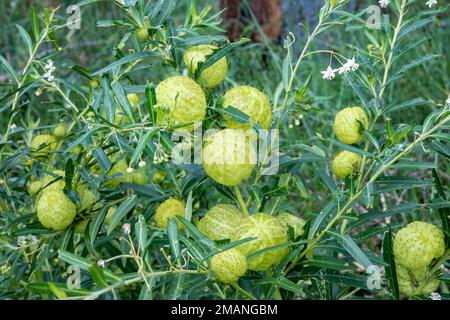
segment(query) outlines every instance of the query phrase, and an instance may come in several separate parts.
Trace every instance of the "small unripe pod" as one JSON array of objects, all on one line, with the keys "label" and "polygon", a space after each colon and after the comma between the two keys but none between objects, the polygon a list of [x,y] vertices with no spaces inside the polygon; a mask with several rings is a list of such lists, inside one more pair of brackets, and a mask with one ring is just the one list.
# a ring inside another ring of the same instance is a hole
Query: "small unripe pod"
[{"label": "small unripe pod", "polygon": [[132,183],[133,179],[132,175],[131,174],[127,172],[128,166],[128,165],[125,159],[122,159],[115,163],[110,170],[107,175],[109,176],[113,176],[114,178],[105,182],[105,185],[114,187],[118,187],[121,183]]},{"label": "small unripe pod", "polygon": [[[271,123],[272,117],[272,112],[270,102],[267,95],[255,88],[248,86],[238,86],[231,89],[224,95],[223,102],[223,107],[226,108],[231,106],[248,115],[251,122],[260,124],[264,129],[268,129]],[[230,116],[224,116],[228,128],[250,128],[252,124],[243,124],[232,120]]]},{"label": "small unripe pod", "polygon": [[163,171],[159,171],[155,173],[152,178],[152,183],[157,184],[159,184],[163,182],[167,175],[167,173]]},{"label": "small unripe pod", "polygon": [[[155,218],[157,226],[161,228],[166,228],[169,220],[178,216],[184,216],[185,207],[184,203],[174,198],[169,198],[159,205],[157,209],[156,208]],[[183,224],[177,220],[179,230],[183,230]]]},{"label": "small unripe pod", "polygon": [[219,281],[228,284],[234,283],[247,272],[247,261],[245,256],[241,252],[234,248],[218,253],[211,258],[211,269],[214,273]]},{"label": "small unripe pod", "polygon": [[157,122],[162,125],[175,126],[187,124],[182,128],[190,130],[194,129],[194,123],[203,121],[205,117],[207,104],[205,95],[202,89],[195,81],[188,77],[182,76],[173,76],[159,83],[155,90],[156,91],[157,105]]},{"label": "small unripe pod", "polygon": [[141,185],[145,185],[147,182],[147,177],[145,173],[146,172],[140,171],[136,171],[131,174],[132,176],[132,180],[134,184]]},{"label": "small unripe pod", "polygon": [[[242,220],[241,226],[237,229],[231,240],[233,242],[248,238],[257,238],[254,240],[246,242],[236,247],[240,251],[246,256],[248,256],[264,249],[270,248],[288,243],[288,232],[285,226],[280,223],[275,217],[265,213],[256,213]],[[279,264],[282,260],[289,252],[289,248],[280,248],[278,249],[270,250],[247,260],[249,270],[260,271],[264,271],[268,269],[273,265]]]},{"label": "small unripe pod", "polygon": [[199,230],[203,233],[209,238],[213,240],[222,240],[231,239],[231,238],[235,231],[240,225],[241,221],[244,217],[242,213],[235,207],[231,205],[225,204],[218,204],[209,210],[205,216],[198,222],[197,226]]},{"label": "small unripe pod", "polygon": [[59,138],[57,139],[64,138],[66,135],[66,127],[64,123],[62,122],[61,122],[53,129],[53,133],[54,137]]},{"label": "small unripe pod", "polygon": [[[203,85],[208,88],[213,88],[222,83],[226,76],[228,71],[227,59],[223,57],[211,66],[202,71],[199,77],[199,82]],[[194,74],[197,68],[199,63],[205,61],[207,56],[213,53],[213,52],[217,47],[210,45],[199,45],[190,48],[185,51],[183,58],[184,63],[189,69],[192,74]]]},{"label": "small unripe pod", "polygon": [[338,178],[343,179],[357,171],[361,160],[361,158],[358,154],[347,151],[342,151],[333,159],[332,164],[332,171]]},{"label": "small unripe pod", "polygon": [[438,258],[444,254],[445,249],[444,234],[439,228],[432,224],[420,221],[416,221],[409,224],[397,232],[393,244],[393,250],[396,261],[404,267],[413,270],[415,270],[427,267],[431,263],[433,259]]},{"label": "small unripe pod", "polygon": [[106,224],[110,224],[111,220],[113,216],[116,211],[117,207],[115,206],[109,208],[105,217],[104,221]]},{"label": "small unripe pod", "polygon": [[368,127],[368,119],[367,115],[364,110],[360,107],[348,107],[338,112],[335,118],[333,126],[334,131],[338,140],[346,144],[356,144],[362,139],[362,135],[360,127],[360,122],[366,130]]},{"label": "small unripe pod", "polygon": [[138,95],[134,93],[131,93],[127,95],[127,99],[131,106],[133,107],[137,107],[139,105],[140,101],[139,97]]},{"label": "small unripe pod", "polygon": [[52,150],[57,147],[54,136],[50,135],[38,135],[33,138],[33,139],[31,143],[31,151],[32,149],[31,156],[32,156],[36,158],[45,158],[50,156],[50,153],[46,152]]},{"label": "small unripe pod", "polygon": [[144,22],[142,26],[135,29],[135,35],[136,37],[139,41],[144,42],[150,38],[150,36],[148,32],[149,24],[148,20],[144,20]]},{"label": "small unripe pod", "polygon": [[64,193],[63,191],[57,190],[44,190],[37,201],[36,207],[38,219],[44,227],[60,231],[68,227],[73,221],[76,215],[76,207]]},{"label": "small unripe pod", "polygon": [[251,174],[256,163],[256,152],[249,135],[243,129],[225,129],[214,134],[207,139],[202,152],[202,164],[207,174],[214,180],[226,186],[236,186],[240,184],[242,180],[247,179]]},{"label": "small unripe pod", "polygon": [[279,213],[276,217],[281,224],[282,224],[287,228],[291,227],[294,231],[294,237],[296,238],[304,234],[304,232],[303,228],[305,224],[304,220],[291,214],[287,213]]}]

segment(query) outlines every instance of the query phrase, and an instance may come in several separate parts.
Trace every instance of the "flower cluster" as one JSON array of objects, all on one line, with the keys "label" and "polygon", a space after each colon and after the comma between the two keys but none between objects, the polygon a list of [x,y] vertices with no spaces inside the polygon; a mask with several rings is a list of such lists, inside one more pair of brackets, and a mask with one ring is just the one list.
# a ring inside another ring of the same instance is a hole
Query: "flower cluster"
[{"label": "flower cluster", "polygon": [[[379,0],[378,2],[380,6],[380,7],[385,8],[390,4],[391,0]],[[437,5],[437,0],[427,0],[425,4],[431,9],[433,6]]]},{"label": "flower cluster", "polygon": [[31,235],[23,236],[19,236],[17,240],[17,245],[22,248],[26,248],[26,247],[35,245],[36,244],[38,240],[36,236],[29,234]]},{"label": "flower cluster", "polygon": [[160,164],[169,160],[169,157],[164,150],[163,146],[160,144],[158,144],[156,148],[156,150],[153,157],[153,163],[156,164]]},{"label": "flower cluster", "polygon": [[55,65],[54,67],[54,62],[51,60],[47,60],[47,62],[44,67],[44,68],[46,72],[43,76],[43,78],[50,82],[51,82],[54,80],[54,76],[53,73],[56,69]]},{"label": "flower cluster", "polygon": [[337,69],[333,69],[330,64],[330,66],[328,66],[327,70],[321,72],[323,76],[323,79],[329,80],[333,80],[335,77],[337,71],[340,75],[343,74],[347,74],[354,71],[358,70],[359,66],[359,65],[356,61],[355,57],[352,58],[347,60],[347,62]]}]

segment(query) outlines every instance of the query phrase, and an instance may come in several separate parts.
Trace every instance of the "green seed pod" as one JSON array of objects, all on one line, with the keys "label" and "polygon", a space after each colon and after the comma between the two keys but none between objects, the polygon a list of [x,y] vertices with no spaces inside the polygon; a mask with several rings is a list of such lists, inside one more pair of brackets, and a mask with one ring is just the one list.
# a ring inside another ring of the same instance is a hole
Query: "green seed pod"
[{"label": "green seed pod", "polygon": [[99,208],[99,204],[97,204],[98,198],[98,196],[93,192],[83,185],[81,185],[77,188],[77,192],[80,198],[80,205],[78,206],[78,210],[80,211],[84,211],[87,213],[92,213],[90,212]]},{"label": "green seed pod", "polygon": [[144,171],[136,171],[131,174],[132,176],[132,180],[134,184],[141,185],[145,185],[147,182],[147,177]]},{"label": "green seed pod", "polygon": [[348,176],[353,174],[356,170],[357,171],[361,161],[361,157],[358,154],[347,151],[342,151],[334,158],[331,165],[333,173],[340,179],[344,179]]},{"label": "green seed pod", "polygon": [[156,87],[157,109],[157,120],[159,124],[167,126],[176,126],[186,124],[183,129],[193,130],[194,126],[193,122],[199,122],[203,121],[206,114],[206,97],[201,87],[193,80],[188,77],[182,76],[174,76],[163,81]]},{"label": "green seed pod", "polygon": [[366,130],[368,127],[368,119],[367,115],[364,110],[360,107],[348,107],[338,112],[335,118],[333,126],[334,131],[338,140],[346,144],[355,144],[359,142],[362,138],[362,134],[360,128],[360,122]]},{"label": "green seed pod", "polygon": [[[237,86],[228,91],[224,96],[223,101],[223,107],[226,108],[230,106],[236,108],[249,116],[250,121],[254,123],[259,123],[264,129],[268,129],[271,123],[272,117],[272,112],[269,98],[262,92],[255,88],[248,86]],[[243,124],[232,120],[229,116],[224,116],[228,128],[249,128],[253,126],[250,124]]]},{"label": "green seed pod", "polygon": [[213,256],[210,263],[212,272],[216,275],[217,279],[222,282],[228,284],[234,283],[247,272],[247,261],[245,256],[239,251],[233,248],[226,251],[221,252]]},{"label": "green seed pod", "polygon": [[76,215],[76,207],[64,193],[63,191],[53,190],[44,190],[38,200],[36,207],[38,219],[44,227],[60,231],[68,227],[73,221]]},{"label": "green seed pod", "polygon": [[207,174],[214,180],[226,186],[236,186],[240,184],[242,180],[247,179],[251,174],[256,163],[256,152],[249,136],[243,129],[225,129],[214,134],[207,139],[202,152],[202,164]]},{"label": "green seed pod", "polygon": [[[199,82],[203,85],[208,88],[213,88],[222,83],[226,76],[228,71],[227,59],[223,57],[211,66],[202,71],[199,77]],[[189,48],[185,52],[183,58],[184,63],[189,69],[191,74],[194,74],[197,68],[199,63],[205,61],[208,55],[212,54],[217,47],[210,45],[200,45]]]},{"label": "green seed pod", "polygon": [[128,166],[128,165],[125,159],[122,159],[115,163],[110,170],[107,175],[114,178],[105,182],[105,185],[114,187],[118,187],[121,183],[132,183],[133,181],[133,176],[129,173],[127,172]]},{"label": "green seed pod", "polygon": [[[288,233],[286,227],[281,224],[277,218],[265,213],[257,213],[242,220],[240,226],[236,231],[231,240],[232,242],[254,237],[258,239],[246,242],[236,247],[240,251],[246,256],[253,254],[261,250],[288,243]],[[289,252],[289,248],[282,248],[278,249],[274,249],[258,255],[248,260],[248,269],[256,271],[264,271],[268,269],[273,265],[278,264]]]},{"label": "green seed pod", "polygon": [[96,79],[93,79],[89,80],[89,85],[91,88],[95,88],[94,89],[99,87],[100,86],[100,82]]},{"label": "green seed pod", "polygon": [[198,222],[197,226],[199,230],[203,233],[209,238],[213,240],[226,240],[231,238],[235,231],[240,225],[241,222],[244,217],[242,213],[238,209],[231,205],[225,204],[218,204],[209,210],[205,216]]},{"label": "green seed pod", "polygon": [[396,271],[399,288],[400,292],[407,296],[422,295],[429,294],[435,291],[439,286],[440,281],[436,278],[430,278],[428,272],[427,267],[415,270],[411,270],[403,267],[400,264],[396,263]]},{"label": "green seed pod", "polygon": [[111,220],[113,216],[116,211],[117,207],[115,206],[109,208],[105,217],[104,221],[106,224],[110,224]]},{"label": "green seed pod", "polygon": [[131,93],[127,95],[127,99],[132,107],[136,107],[139,106],[140,100],[138,95],[134,93]]},{"label": "green seed pod", "polygon": [[431,263],[433,259],[438,258],[444,254],[445,248],[444,236],[442,231],[434,225],[420,221],[416,221],[409,224],[397,232],[393,244],[393,250],[396,261],[404,267],[413,270],[421,269],[426,267]]},{"label": "green seed pod", "polygon": [[64,189],[65,185],[65,172],[61,170],[56,170],[52,171],[53,175],[47,174],[44,177],[41,182],[42,186],[43,189],[44,187],[44,190],[52,190],[61,191]]},{"label": "green seed pod", "polygon": [[287,228],[292,227],[294,231],[294,237],[296,238],[304,234],[304,232],[303,228],[305,224],[304,220],[293,215],[288,213],[279,213],[276,217],[280,223],[286,227]]},{"label": "green seed pod", "polygon": [[[169,198],[159,205],[157,209],[156,208],[155,218],[157,226],[161,228],[166,228],[168,223],[169,219],[174,218],[177,216],[184,216],[185,207],[184,203],[174,198]],[[179,230],[183,230],[183,224],[177,220]]]},{"label": "green seed pod", "polygon": [[148,32],[149,24],[148,20],[144,20],[144,22],[142,26],[135,29],[135,35],[137,39],[141,42],[144,42],[150,38],[150,36]]},{"label": "green seed pod", "polygon": [[163,171],[158,171],[153,175],[152,179],[152,183],[157,184],[161,184],[163,182],[167,175],[167,173]]},{"label": "green seed pod", "polygon": [[46,158],[50,156],[50,153],[47,152],[53,150],[57,147],[54,136],[50,135],[38,135],[33,138],[33,139],[31,143],[31,151],[33,151],[29,154],[33,157],[38,158]]},{"label": "green seed pod", "polygon": [[34,181],[29,184],[28,189],[29,194],[32,196],[36,195],[39,190],[43,187],[42,182],[43,181]]},{"label": "green seed pod", "polygon": [[66,135],[66,125],[62,122],[61,121],[53,130],[53,134],[57,139],[64,138]]}]

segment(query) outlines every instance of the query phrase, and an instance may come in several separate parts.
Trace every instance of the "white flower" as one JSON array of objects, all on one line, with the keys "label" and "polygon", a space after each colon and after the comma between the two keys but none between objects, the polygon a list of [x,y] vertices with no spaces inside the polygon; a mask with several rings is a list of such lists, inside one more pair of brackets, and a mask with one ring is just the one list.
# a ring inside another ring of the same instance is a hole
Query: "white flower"
[{"label": "white flower", "polygon": [[54,67],[54,62],[51,60],[47,60],[47,62],[44,67],[44,68],[46,71],[46,72],[43,76],[43,78],[50,82],[52,82],[54,79],[53,73],[56,69],[55,65]]},{"label": "white flower", "polygon": [[357,63],[356,62],[355,57],[352,57],[354,58],[348,60],[346,64],[350,67],[351,71],[355,71],[359,68],[359,64]]},{"label": "white flower", "polygon": [[450,93],[446,101],[446,104],[449,104],[450,106]]},{"label": "white flower", "polygon": [[142,168],[146,166],[146,162],[144,161],[140,161],[138,165],[141,169]]},{"label": "white flower", "polygon": [[435,292],[433,292],[432,294],[431,292],[430,298],[433,300],[441,300],[441,297],[439,293]]},{"label": "white flower", "polygon": [[380,6],[380,7],[385,8],[390,4],[390,0],[379,0],[378,2]]},{"label": "white flower", "polygon": [[133,173],[134,171],[134,169],[130,167],[127,168],[127,173]]},{"label": "white flower", "polygon": [[323,75],[323,79],[332,80],[335,78],[335,70],[330,67],[332,66],[328,66],[327,70],[323,71],[321,71],[322,75]]},{"label": "white flower", "polygon": [[356,61],[354,56],[352,59],[348,59],[346,63],[340,68],[338,69],[340,74],[346,73],[345,74],[352,72],[350,71],[356,71],[359,67],[359,65]]},{"label": "white flower", "polygon": [[17,243],[19,247],[26,247],[27,243],[27,241],[26,236],[19,236],[17,240]]},{"label": "white flower", "polygon": [[10,127],[10,130],[13,131],[17,128],[17,125],[14,123],[12,123]]},{"label": "white flower", "polygon": [[101,259],[97,261],[97,265],[101,267],[101,268],[105,268],[106,263],[105,262],[105,261]]},{"label": "white flower", "polygon": [[44,67],[45,69],[51,73],[55,71],[56,69],[55,65],[54,67],[54,62],[51,60],[47,60],[47,64]]},{"label": "white flower", "polygon": [[125,223],[123,226],[123,230],[125,234],[129,235],[131,232],[131,225],[129,223]]},{"label": "white flower", "polygon": [[434,7],[433,6],[437,5],[437,0],[428,0],[426,3],[426,5],[430,8]]}]

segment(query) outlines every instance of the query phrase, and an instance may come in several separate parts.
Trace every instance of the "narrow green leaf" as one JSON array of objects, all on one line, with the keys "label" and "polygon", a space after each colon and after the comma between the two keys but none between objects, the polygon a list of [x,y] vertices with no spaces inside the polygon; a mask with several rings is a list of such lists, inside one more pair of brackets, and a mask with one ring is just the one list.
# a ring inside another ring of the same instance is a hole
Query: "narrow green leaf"
[{"label": "narrow green leaf", "polygon": [[110,224],[108,226],[107,233],[108,235],[114,230],[117,225],[134,207],[137,203],[139,199],[136,195],[132,195],[122,202],[120,206],[117,208],[112,217],[111,220]]},{"label": "narrow green leaf", "polygon": [[179,264],[180,264],[180,247],[178,229],[178,224],[176,220],[177,219],[170,219],[167,226],[167,229],[166,229],[172,254],[173,254],[174,260],[175,261]]}]

